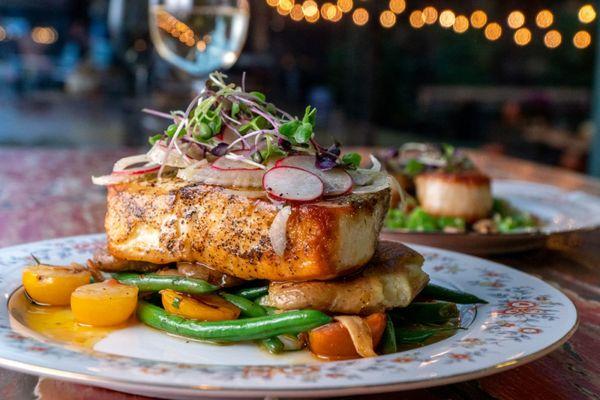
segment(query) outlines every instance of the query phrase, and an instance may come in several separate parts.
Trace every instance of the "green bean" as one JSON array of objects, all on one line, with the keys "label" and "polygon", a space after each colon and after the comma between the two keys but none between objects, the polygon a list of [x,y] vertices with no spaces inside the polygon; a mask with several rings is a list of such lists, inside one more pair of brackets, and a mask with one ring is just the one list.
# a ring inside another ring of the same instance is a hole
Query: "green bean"
[{"label": "green bean", "polygon": [[[267,311],[261,306],[246,298],[240,296],[227,293],[221,293],[222,297],[239,308],[243,317],[259,317],[267,315]],[[284,350],[284,345],[281,340],[276,337],[266,338],[261,340],[261,344],[271,353],[275,354]]]},{"label": "green bean", "polygon": [[475,303],[487,304],[488,302],[472,294],[460,291],[450,289],[430,283],[421,291],[420,295],[433,298],[433,299],[453,302],[459,304],[477,304]]},{"label": "green bean", "polygon": [[166,289],[170,289],[184,293],[193,294],[204,294],[213,292],[219,288],[208,283],[208,282],[198,279],[174,275],[142,274],[126,273],[112,274],[115,279],[124,284],[138,287],[140,291],[154,292]]},{"label": "green bean", "polygon": [[269,337],[271,338],[262,339],[260,342],[266,350],[273,354],[277,354],[283,352],[285,347],[282,341],[276,337]]},{"label": "green bean", "polygon": [[233,292],[233,294],[252,300],[268,294],[268,286],[261,286],[259,287],[254,287],[238,289],[238,290]]},{"label": "green bean", "polygon": [[442,323],[459,316],[459,311],[455,303],[436,301],[431,302],[414,302],[405,308],[390,310],[389,315],[396,321],[401,319],[419,323]]},{"label": "green bean", "polygon": [[244,317],[259,317],[267,315],[266,310],[261,306],[246,298],[240,296],[227,293],[221,293],[221,296],[231,303],[238,307],[241,311],[241,315]]},{"label": "green bean", "polygon": [[381,353],[385,354],[397,353],[397,348],[395,328],[391,318],[388,314],[386,318],[387,318],[386,326],[381,342]]},{"label": "green bean", "polygon": [[143,301],[139,301],[137,312],[139,320],[152,327],[179,335],[202,340],[210,340],[226,342],[246,341],[264,339],[283,334],[304,332],[316,327],[329,323],[332,319],[325,314],[314,310],[291,311],[274,315],[236,320],[209,322],[203,322],[192,320],[169,314],[162,308]]}]

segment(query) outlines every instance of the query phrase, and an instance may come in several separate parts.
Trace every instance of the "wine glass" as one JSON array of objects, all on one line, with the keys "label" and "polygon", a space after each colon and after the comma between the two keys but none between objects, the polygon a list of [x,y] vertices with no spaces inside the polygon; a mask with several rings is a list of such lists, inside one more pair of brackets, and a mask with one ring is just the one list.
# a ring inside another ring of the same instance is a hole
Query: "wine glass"
[{"label": "wine glass", "polygon": [[238,59],[246,39],[249,21],[249,9],[248,0],[149,0],[149,23],[151,38],[159,55],[168,62],[192,76],[197,80],[194,84],[195,89],[202,89],[204,80],[208,74],[214,70],[230,68]]}]

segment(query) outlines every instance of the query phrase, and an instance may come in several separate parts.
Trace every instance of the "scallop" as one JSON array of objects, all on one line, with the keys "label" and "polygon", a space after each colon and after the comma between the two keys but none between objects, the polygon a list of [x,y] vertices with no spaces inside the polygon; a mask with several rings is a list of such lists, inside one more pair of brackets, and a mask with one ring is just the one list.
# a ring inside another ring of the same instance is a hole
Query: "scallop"
[{"label": "scallop", "polygon": [[488,217],[491,212],[493,201],[489,177],[479,171],[448,172],[438,171],[418,175],[415,179],[416,192],[418,201],[423,210],[435,216],[444,216],[459,217],[471,222]]}]

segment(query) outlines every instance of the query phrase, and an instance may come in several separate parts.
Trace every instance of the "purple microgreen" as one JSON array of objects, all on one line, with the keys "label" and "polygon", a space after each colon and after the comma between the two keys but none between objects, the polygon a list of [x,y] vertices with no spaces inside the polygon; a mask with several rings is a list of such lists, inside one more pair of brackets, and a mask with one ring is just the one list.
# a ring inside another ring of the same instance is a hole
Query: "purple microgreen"
[{"label": "purple microgreen", "polygon": [[227,143],[221,142],[214,147],[210,150],[211,154],[212,154],[218,157],[225,155],[229,150],[229,146]]},{"label": "purple microgreen", "polygon": [[316,159],[315,166],[321,170],[330,170],[336,166],[337,164],[337,157],[332,157],[332,155],[327,153],[321,153],[316,155]]}]

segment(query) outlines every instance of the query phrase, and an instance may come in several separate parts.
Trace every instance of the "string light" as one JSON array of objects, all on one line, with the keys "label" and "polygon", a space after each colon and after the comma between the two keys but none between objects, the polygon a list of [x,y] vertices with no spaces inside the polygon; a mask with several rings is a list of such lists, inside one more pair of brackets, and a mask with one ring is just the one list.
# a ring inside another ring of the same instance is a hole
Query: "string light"
[{"label": "string light", "polygon": [[290,14],[291,8],[289,10],[287,9],[283,9],[279,4],[276,8],[276,10],[279,14],[283,16],[288,16],[286,15]]},{"label": "string light", "polygon": [[462,15],[458,15],[460,16],[457,16],[453,25],[453,30],[457,33],[463,33],[468,30],[469,26],[469,20],[466,16]]},{"label": "string light", "polygon": [[524,14],[520,11],[516,10],[517,11],[512,11],[509,15],[507,19],[507,23],[509,27],[513,29],[517,29],[523,26],[525,22],[525,18]]},{"label": "string light", "polygon": [[290,18],[295,21],[301,21],[304,17],[304,15],[302,7],[300,4],[295,4],[292,8],[290,12]]},{"label": "string light", "polygon": [[455,15],[453,11],[449,10],[445,10],[440,13],[439,17],[439,21],[440,25],[444,28],[448,28],[452,26],[454,24],[455,20]]},{"label": "string light", "polygon": [[547,10],[541,10],[536,16],[536,25],[540,28],[547,28],[552,25],[554,21],[554,17],[552,12],[546,9]]},{"label": "string light", "polygon": [[579,9],[578,16],[580,22],[585,23],[591,23],[596,17],[596,12],[594,8],[591,4],[586,4]]},{"label": "string light", "polygon": [[6,39],[7,37],[6,31],[1,25],[0,27],[0,42]]},{"label": "string light", "polygon": [[338,8],[343,12],[346,13],[351,11],[354,5],[353,2],[353,0],[338,0],[337,3]]},{"label": "string light", "polygon": [[331,20],[331,22],[336,22],[340,21],[343,15],[343,14],[339,7],[335,6],[333,7],[334,13],[333,17],[329,20]]},{"label": "string light", "polygon": [[[189,47],[193,47],[196,43],[194,33],[191,28],[168,12],[164,10],[162,10],[156,13],[156,22],[158,27],[164,31],[169,33],[170,35]],[[34,28],[32,35],[33,40],[37,42],[35,35],[38,35],[35,30],[39,28]]]},{"label": "string light", "polygon": [[396,16],[392,11],[386,10],[380,14],[380,16],[379,20],[382,27],[386,28],[390,28],[395,25],[396,21]]},{"label": "string light", "polygon": [[320,13],[318,12],[311,16],[305,16],[306,21],[310,23],[314,23],[318,21],[320,17]]},{"label": "string light", "polygon": [[502,28],[498,23],[494,22],[492,22],[485,27],[484,32],[485,37],[489,40],[492,41],[498,40],[502,34]]},{"label": "string light", "polygon": [[321,15],[323,19],[328,20],[329,20],[335,16],[335,7],[332,3],[326,2],[321,7]]},{"label": "string light", "polygon": [[46,45],[54,43],[58,40],[58,33],[54,28],[50,27],[35,27],[31,33],[32,40],[36,43],[41,44],[46,44]]},{"label": "string light", "polygon": [[579,31],[574,35],[573,39],[573,43],[576,48],[581,49],[587,48],[591,43],[591,35],[586,31]]},{"label": "string light", "polygon": [[520,46],[524,46],[530,43],[532,36],[531,31],[527,28],[523,28],[525,27],[519,29],[514,33],[513,38],[516,44]]},{"label": "string light", "polygon": [[303,15],[307,18],[314,18],[314,16],[319,14],[319,11],[317,3],[313,0],[306,0],[302,5],[302,9]]},{"label": "string light", "polygon": [[487,15],[484,11],[480,10],[476,10],[471,14],[470,21],[472,26],[477,29],[484,27],[487,22]]},{"label": "string light", "polygon": [[401,14],[406,8],[406,4],[405,0],[390,0],[389,3],[389,8],[393,13],[397,14]]},{"label": "string light", "polygon": [[544,36],[544,42],[545,46],[552,49],[557,47],[561,44],[562,40],[562,35],[556,30],[549,30]]},{"label": "string light", "polygon": [[434,7],[430,6],[423,8],[422,14],[423,22],[427,23],[426,24],[430,25],[435,23],[438,17],[438,12]]},{"label": "string light", "polygon": [[353,12],[352,17],[353,21],[356,25],[361,26],[365,25],[368,22],[369,18],[369,14],[367,10],[363,8],[358,8]]},{"label": "string light", "polygon": [[277,7],[279,3],[279,0],[266,0],[266,2],[269,6],[273,7]]},{"label": "string light", "polygon": [[425,22],[421,11],[419,10],[415,10],[410,14],[409,18],[409,22],[412,27],[418,29],[424,26]]},{"label": "string light", "polygon": [[294,6],[294,0],[280,0],[277,7],[284,11],[289,12],[291,11]]}]

